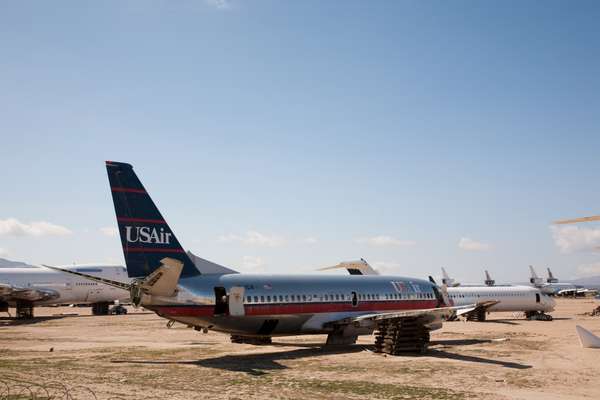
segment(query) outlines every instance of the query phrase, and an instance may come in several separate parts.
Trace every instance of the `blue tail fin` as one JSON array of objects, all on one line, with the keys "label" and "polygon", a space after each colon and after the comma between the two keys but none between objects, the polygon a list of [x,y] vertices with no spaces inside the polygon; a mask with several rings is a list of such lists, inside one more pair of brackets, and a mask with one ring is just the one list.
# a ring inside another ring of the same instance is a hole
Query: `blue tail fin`
[{"label": "blue tail fin", "polygon": [[200,274],[184,250],[141,183],[130,164],[108,161],[106,165],[124,254],[129,277],[144,277],[148,275],[161,265],[161,259],[168,257],[180,260],[184,266],[180,277],[188,277]]}]

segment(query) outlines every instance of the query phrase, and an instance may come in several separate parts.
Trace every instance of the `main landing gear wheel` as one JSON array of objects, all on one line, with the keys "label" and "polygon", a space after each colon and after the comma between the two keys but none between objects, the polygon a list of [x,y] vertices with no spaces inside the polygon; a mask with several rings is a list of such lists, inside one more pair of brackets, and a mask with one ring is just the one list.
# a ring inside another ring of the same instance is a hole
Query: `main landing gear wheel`
[{"label": "main landing gear wheel", "polygon": [[92,306],[92,314],[95,315],[108,315],[109,313],[110,303],[108,302],[100,302],[98,303],[93,303]]},{"label": "main landing gear wheel", "polygon": [[33,313],[33,303],[25,301],[17,301],[16,306],[16,318],[19,319],[33,319],[34,314]]},{"label": "main landing gear wheel", "polygon": [[535,311],[531,311],[533,312],[526,312],[525,315],[528,320],[551,321],[554,319],[551,315],[550,315],[543,312]]},{"label": "main landing gear wheel", "polygon": [[400,318],[396,320],[385,321],[378,323],[378,331],[374,334],[376,335],[375,346],[375,352],[396,355],[411,353],[423,354],[427,349],[430,339],[429,330],[420,322],[418,318]]}]

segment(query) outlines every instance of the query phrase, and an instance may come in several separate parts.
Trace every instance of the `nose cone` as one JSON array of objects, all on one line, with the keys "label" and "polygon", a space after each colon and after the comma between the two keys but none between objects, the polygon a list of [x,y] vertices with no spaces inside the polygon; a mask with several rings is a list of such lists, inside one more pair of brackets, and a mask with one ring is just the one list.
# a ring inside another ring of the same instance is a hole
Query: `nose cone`
[{"label": "nose cone", "polygon": [[555,308],[556,302],[553,297],[548,296],[544,296],[545,298],[546,310],[544,311],[553,311]]}]

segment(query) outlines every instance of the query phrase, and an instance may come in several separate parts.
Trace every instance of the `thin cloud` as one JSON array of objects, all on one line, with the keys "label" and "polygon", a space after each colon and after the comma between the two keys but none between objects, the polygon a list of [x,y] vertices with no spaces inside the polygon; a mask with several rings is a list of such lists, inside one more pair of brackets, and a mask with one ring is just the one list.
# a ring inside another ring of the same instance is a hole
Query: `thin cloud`
[{"label": "thin cloud", "polygon": [[410,240],[404,240],[398,239],[390,236],[382,235],[370,237],[356,239],[356,243],[363,244],[376,247],[393,246],[401,247],[399,246],[408,247],[416,245],[416,241]]},{"label": "thin cloud", "polygon": [[259,232],[255,231],[247,231],[244,235],[232,234],[228,234],[219,236],[217,240],[223,243],[228,243],[237,242],[246,245],[253,246],[276,247],[281,246],[285,244],[285,239],[279,236],[275,235],[271,235],[263,234]]},{"label": "thin cloud", "polygon": [[303,243],[310,244],[316,244],[318,241],[318,239],[314,237],[307,237],[302,240]]},{"label": "thin cloud", "polygon": [[110,237],[117,237],[119,232],[117,228],[113,227],[103,227],[98,230],[104,235]]},{"label": "thin cloud", "polygon": [[459,240],[458,247],[463,250],[468,251],[489,251],[492,247],[490,244],[474,240],[467,237],[464,237]]},{"label": "thin cloud", "polygon": [[600,246],[600,229],[587,228],[583,228],[576,226],[552,226],[550,227],[555,244],[562,253],[566,254],[581,251],[590,251]]},{"label": "thin cloud", "polygon": [[0,257],[4,257],[8,256],[8,251],[6,249],[2,248],[0,248]]},{"label": "thin cloud", "polygon": [[205,3],[209,6],[216,9],[221,10],[228,10],[232,8],[231,2],[228,0],[205,0]]},{"label": "thin cloud", "polygon": [[5,220],[0,220],[0,235],[13,236],[32,236],[36,237],[45,236],[62,236],[71,235],[72,231],[63,226],[44,221],[37,221],[29,223],[24,223],[14,218],[9,218]]}]

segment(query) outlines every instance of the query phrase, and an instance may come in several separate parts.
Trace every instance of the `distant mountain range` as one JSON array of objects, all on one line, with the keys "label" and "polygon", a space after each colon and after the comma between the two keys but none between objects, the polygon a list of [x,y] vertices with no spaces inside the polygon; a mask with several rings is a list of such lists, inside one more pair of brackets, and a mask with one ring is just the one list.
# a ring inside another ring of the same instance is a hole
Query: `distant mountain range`
[{"label": "distant mountain range", "polygon": [[581,278],[570,281],[575,284],[590,288],[600,288],[600,276],[592,276],[594,277]]},{"label": "distant mountain range", "polygon": [[23,267],[27,268],[29,267],[34,268],[35,266],[27,264],[27,263],[9,260],[8,259],[0,258],[0,268],[7,267]]}]

